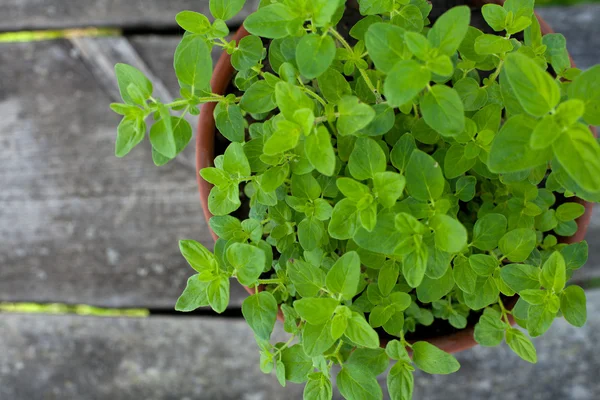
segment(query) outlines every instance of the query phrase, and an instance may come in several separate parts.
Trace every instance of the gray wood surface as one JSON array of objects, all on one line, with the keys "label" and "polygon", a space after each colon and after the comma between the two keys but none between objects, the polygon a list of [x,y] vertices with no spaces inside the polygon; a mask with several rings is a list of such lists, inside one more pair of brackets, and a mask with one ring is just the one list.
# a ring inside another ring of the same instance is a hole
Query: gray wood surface
[{"label": "gray wood surface", "polygon": [[[141,28],[164,29],[176,28],[175,16],[179,11],[190,10],[205,13],[209,12],[209,0],[1,0],[0,5],[0,30],[13,31],[28,29],[59,29],[92,26],[98,27],[103,26],[131,28]],[[233,25],[239,25],[245,16],[257,8],[258,0],[248,0],[244,10],[229,23]]]},{"label": "gray wood surface", "polygon": [[[272,375],[263,375],[258,368],[258,354],[252,333],[242,320],[213,318],[178,318],[150,317],[145,319],[103,318],[72,316],[0,315],[0,398],[10,400],[106,400],[181,400],[266,400],[301,399],[302,385],[290,384],[283,390]],[[457,373],[445,376],[432,376],[417,371],[414,400],[505,400],[509,399],[570,400],[594,400],[600,398],[600,382],[597,378],[600,362],[597,352],[600,335],[600,290],[588,292],[588,322],[583,329],[574,328],[561,319],[555,321],[548,333],[534,341],[538,354],[538,364],[533,365],[520,360],[505,344],[494,348],[477,347],[456,355],[462,367]],[[274,340],[287,340],[278,323]],[[385,375],[381,375],[380,382],[385,391]],[[337,393],[334,399],[342,400]]]},{"label": "gray wood surface", "polygon": [[[0,177],[0,301],[21,301],[83,303],[113,307],[171,308],[192,271],[178,253],[177,239],[192,238],[212,247],[212,242],[203,219],[195,179],[195,166],[176,163],[160,168],[153,166],[147,142],[123,159],[114,158],[115,128],[119,118],[107,108],[111,100],[67,40],[28,43],[0,44],[0,133],[0,157],[2,164]],[[242,288],[235,286],[232,305],[239,305],[244,296]],[[194,150],[191,145],[186,152],[190,161]]]}]

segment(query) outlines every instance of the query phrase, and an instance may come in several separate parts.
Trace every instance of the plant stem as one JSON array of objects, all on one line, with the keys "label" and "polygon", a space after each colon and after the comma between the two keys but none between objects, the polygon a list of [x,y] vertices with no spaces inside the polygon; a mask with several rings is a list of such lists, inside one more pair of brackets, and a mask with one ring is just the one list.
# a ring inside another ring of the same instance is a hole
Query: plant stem
[{"label": "plant stem", "polygon": [[326,101],[322,98],[316,93],[310,89],[305,86],[303,88],[305,92],[315,99],[321,104],[325,107],[327,105]]},{"label": "plant stem", "polygon": [[278,284],[282,283],[282,280],[280,279],[259,279],[258,282],[258,284],[263,285],[274,284]]},{"label": "plant stem", "polygon": [[489,87],[493,82],[495,82],[498,76],[499,75],[504,64],[504,60],[501,59],[496,69],[492,75],[488,78],[488,81],[485,87]]},{"label": "plant stem", "polygon": [[508,314],[511,312],[505,308],[503,303],[500,297],[498,299],[498,303],[501,309],[502,315],[502,317],[509,326],[511,325],[508,318]]}]

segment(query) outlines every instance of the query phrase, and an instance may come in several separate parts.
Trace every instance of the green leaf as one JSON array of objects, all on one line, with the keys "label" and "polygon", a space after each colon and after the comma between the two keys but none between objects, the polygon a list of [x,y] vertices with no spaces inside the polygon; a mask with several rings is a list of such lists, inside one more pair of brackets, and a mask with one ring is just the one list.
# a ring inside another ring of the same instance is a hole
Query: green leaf
[{"label": "green leaf", "polygon": [[305,145],[306,156],[314,167],[322,174],[328,176],[333,176],[335,168],[336,160],[333,146],[331,142],[331,136],[328,130],[323,126],[319,126],[316,132],[306,138]]},{"label": "green leaf", "polygon": [[246,298],[242,304],[242,312],[244,317],[254,332],[256,336],[262,340],[269,340],[277,318],[278,307],[277,306],[277,302],[274,297],[270,292],[262,291]]},{"label": "green leaf", "polygon": [[424,152],[415,149],[410,157],[406,170],[406,183],[408,193],[414,198],[421,201],[437,200],[442,194],[444,190],[445,182],[443,175],[442,170],[436,160]]},{"label": "green leaf", "polygon": [[419,33],[413,32],[405,32],[404,39],[409,50],[419,59],[423,61],[431,61],[431,56],[432,52],[431,45],[425,36]]},{"label": "green leaf", "polygon": [[490,213],[479,219],[476,222],[473,229],[473,240],[472,242],[473,246],[481,250],[488,251],[495,249],[497,246],[499,241],[506,232],[508,222],[505,216],[501,214]]},{"label": "green leaf", "polygon": [[564,133],[562,128],[557,124],[555,115],[550,114],[543,117],[537,124],[530,138],[530,147],[537,150],[544,149],[552,145],[556,139]]},{"label": "green leaf", "polygon": [[253,114],[259,114],[266,113],[276,108],[278,106],[275,102],[275,92],[273,87],[263,80],[259,80],[250,86],[243,95],[240,104],[243,110]]},{"label": "green leaf", "polygon": [[500,269],[500,275],[503,281],[513,290],[518,293],[524,290],[533,289],[539,289],[540,285],[540,269],[531,265],[523,264],[509,264]]},{"label": "green leaf", "polygon": [[458,371],[460,364],[454,357],[433,345],[427,342],[422,341],[414,343],[412,346],[413,354],[413,362],[418,368],[430,374],[449,374]]},{"label": "green leaf", "polygon": [[597,173],[600,169],[600,146],[587,127],[581,124],[577,124],[569,127],[567,133],[562,135],[553,143],[552,147],[555,157],[571,178],[580,186],[587,191],[596,193],[600,191],[600,174]]},{"label": "green leaf", "polygon": [[458,199],[464,202],[471,201],[475,196],[475,192],[477,183],[477,179],[473,176],[461,176],[456,183],[456,190],[455,194]]},{"label": "green leaf", "polygon": [[265,38],[274,39],[283,38],[289,35],[288,31],[288,27],[292,21],[296,18],[295,14],[292,9],[280,3],[276,3],[259,8],[257,11],[247,17],[243,25],[251,34]]},{"label": "green leaf", "polygon": [[537,305],[530,305],[528,310],[526,326],[530,336],[535,337],[541,336],[543,334],[549,329],[553,321],[556,316],[556,312],[559,308],[558,299],[557,299],[556,310],[550,310],[550,304],[546,303]]},{"label": "green leaf", "polygon": [[344,3],[346,1],[340,0],[317,0],[311,1],[308,5],[308,7],[312,7],[313,16],[313,20],[316,26],[320,27],[325,26],[332,22],[332,20],[336,14],[336,13]]},{"label": "green leaf", "polygon": [[222,313],[227,307],[229,303],[230,293],[230,283],[229,278],[223,276],[219,276],[215,279],[209,283],[207,290],[207,295],[209,303],[213,310],[218,313]]},{"label": "green leaf", "polygon": [[321,242],[326,233],[325,228],[322,222],[315,218],[306,218],[298,224],[298,238],[301,245],[303,249],[307,251],[311,251],[317,248]]},{"label": "green leaf", "polygon": [[332,386],[330,381],[328,377],[321,373],[312,375],[305,386],[303,394],[303,400],[331,400],[333,395]]},{"label": "green leaf", "polygon": [[361,314],[355,312],[354,311],[348,321],[348,326],[345,332],[345,334],[351,341],[360,346],[370,348],[378,348],[380,344],[377,332],[372,328]]},{"label": "green leaf", "polygon": [[509,328],[506,332],[506,339],[507,343],[512,350],[524,360],[533,363],[537,363],[537,356],[535,348],[532,343],[530,339],[525,336],[522,332],[518,330],[513,328]]},{"label": "green leaf", "polygon": [[388,74],[399,61],[410,58],[410,53],[408,53],[404,42],[404,36],[405,30],[397,26],[386,23],[374,23],[369,28],[365,36],[365,44],[370,56],[378,70]]},{"label": "green leaf", "polygon": [[339,391],[346,400],[382,400],[383,398],[382,390],[375,376],[369,374],[365,374],[363,368],[352,366],[344,366],[338,374],[336,380]]},{"label": "green leaf", "polygon": [[514,262],[522,262],[527,259],[535,247],[537,242],[535,231],[531,229],[519,228],[508,232],[499,240],[499,247],[503,255],[511,261]]},{"label": "green leaf", "polygon": [[584,290],[581,287],[573,285],[574,286],[569,286],[560,294],[560,309],[565,319],[572,325],[578,327],[583,327],[587,319],[586,298]]},{"label": "green leaf", "polygon": [[179,26],[188,32],[203,35],[209,32],[211,28],[211,24],[208,18],[203,14],[191,11],[182,11],[176,15],[176,20]]},{"label": "green leaf", "polygon": [[471,267],[476,274],[480,276],[489,276],[495,271],[498,266],[498,261],[495,257],[491,255],[481,254],[474,254],[469,257],[469,263]]},{"label": "green leaf", "polygon": [[306,324],[303,330],[303,340],[302,342],[304,350],[307,356],[314,357],[321,355],[334,344],[335,341],[331,335],[331,321],[321,325],[316,325]]},{"label": "green leaf", "polygon": [[407,363],[397,362],[390,370],[387,377],[387,385],[389,394],[391,400],[411,400],[413,396],[414,384],[414,377],[412,369]]},{"label": "green leaf", "polygon": [[193,269],[200,273],[200,278],[203,280],[202,278],[208,276],[208,280],[212,279],[213,275],[218,269],[218,263],[216,258],[208,249],[198,242],[191,240],[180,240],[179,245],[180,251],[186,260]]},{"label": "green leaf", "polygon": [[460,80],[454,84],[454,88],[457,92],[463,103],[465,111],[479,111],[486,103],[488,99],[487,91],[483,88],[481,88],[475,79],[467,77]]},{"label": "green leaf", "polygon": [[397,173],[387,171],[374,174],[373,179],[373,186],[374,192],[380,204],[386,207],[393,207],[398,199],[402,196],[406,182],[405,177]]},{"label": "green leaf", "polygon": [[381,374],[386,371],[389,365],[390,361],[383,348],[372,349],[357,348],[352,353],[344,365],[348,367],[350,366],[354,367],[361,368],[367,373],[376,376]]},{"label": "green leaf", "polygon": [[443,136],[455,136],[463,132],[465,128],[464,107],[458,92],[454,89],[444,85],[434,85],[424,96],[421,101],[421,108],[425,122],[432,128]]},{"label": "green leaf", "polygon": [[394,67],[389,72],[384,85],[384,93],[389,104],[394,107],[398,107],[409,102],[425,88],[431,79],[431,75],[428,69],[424,68],[421,64],[413,60],[403,60],[396,63]]},{"label": "green leaf", "polygon": [[225,151],[223,159],[223,169],[230,174],[236,177],[247,177],[251,175],[251,171],[249,163],[245,154],[243,150],[243,144],[235,142],[231,143]]},{"label": "green leaf", "polygon": [[352,176],[358,180],[364,180],[372,178],[378,173],[386,171],[386,156],[381,147],[373,139],[367,138],[359,138],[356,142],[348,163],[348,168]]},{"label": "green leaf", "polygon": [[287,272],[298,293],[303,297],[315,297],[325,285],[325,273],[318,267],[306,262],[299,260],[294,260],[294,262],[288,262],[287,267]]},{"label": "green leaf", "polygon": [[283,350],[281,354],[281,360],[285,367],[285,380],[295,383],[302,383],[306,381],[309,373],[313,372],[313,365],[312,360],[305,354],[301,345],[294,345]]},{"label": "green leaf", "polygon": [[571,66],[569,55],[566,48],[566,39],[562,34],[554,33],[548,33],[542,37],[542,42],[546,47],[545,55],[548,60],[557,74],[561,74]]},{"label": "green leaf", "polygon": [[118,157],[123,157],[126,155],[143,140],[146,132],[146,124],[141,120],[124,117],[117,128],[117,137],[115,147],[115,155]]},{"label": "green leaf", "polygon": [[353,94],[350,85],[344,76],[339,72],[332,68],[330,68],[319,76],[317,80],[319,89],[327,101],[334,104],[338,104],[344,96]]},{"label": "green leaf", "polygon": [[415,248],[414,250],[404,257],[403,262],[402,271],[405,279],[410,287],[416,288],[420,285],[425,275],[425,272],[427,268],[428,255],[427,248],[422,245]]},{"label": "green leaf", "polygon": [[358,226],[358,210],[355,202],[349,199],[341,199],[334,207],[330,222],[328,226],[328,231],[331,237],[336,239],[343,240],[351,239],[356,233]]},{"label": "green leaf", "polygon": [[188,279],[186,287],[180,297],[179,297],[175,306],[175,311],[188,312],[196,310],[197,308],[204,307],[209,305],[207,294],[207,290],[209,283],[201,281],[198,274],[192,276]]},{"label": "green leaf", "polygon": [[465,173],[475,166],[477,159],[473,158],[469,159],[465,154],[465,146],[458,144],[453,144],[448,150],[444,162],[444,171],[447,178],[450,179],[457,178]]},{"label": "green leaf", "polygon": [[568,88],[569,98],[582,100],[585,104],[585,112],[583,116],[586,123],[593,125],[600,125],[600,65],[596,65],[576,77]]},{"label": "green leaf", "polygon": [[223,20],[229,20],[241,11],[244,5],[246,0],[210,0],[209,6],[211,13],[215,18]]},{"label": "green leaf", "polygon": [[135,105],[136,103],[131,97],[128,91],[128,87],[132,85],[140,92],[145,99],[149,99],[152,95],[153,91],[152,83],[148,80],[142,72],[134,67],[126,64],[119,63],[115,65],[115,72],[120,93],[124,102],[131,105]]},{"label": "green leaf", "polygon": [[406,168],[408,164],[410,158],[413,152],[416,148],[416,144],[414,138],[411,134],[404,134],[394,145],[390,154],[391,163],[395,167],[402,173]]},{"label": "green leaf", "polygon": [[477,53],[481,55],[502,54],[513,50],[513,44],[509,39],[498,36],[491,34],[485,34],[476,38],[474,48]]},{"label": "green leaf", "polygon": [[495,4],[485,4],[481,9],[483,17],[490,27],[496,32],[500,31],[505,30],[506,26],[506,20],[507,12],[502,6]]},{"label": "green leaf", "polygon": [[371,15],[382,14],[390,12],[394,9],[394,0],[358,0],[360,13],[362,15]]},{"label": "green leaf", "polygon": [[249,70],[250,69],[260,62],[263,57],[264,48],[261,40],[258,36],[249,35],[240,40],[236,49],[231,57],[231,63],[236,70],[241,71]]},{"label": "green leaf", "polygon": [[560,90],[558,85],[551,75],[545,71],[536,63],[531,59],[524,55],[519,53],[510,53],[506,58],[503,70],[517,98],[525,111],[534,116],[540,117],[546,114],[556,106],[560,99]]},{"label": "green leaf", "polygon": [[401,27],[409,31],[421,32],[424,26],[423,16],[421,12],[417,6],[410,4],[404,6],[393,16],[392,21],[393,24]]},{"label": "green leaf", "polygon": [[302,131],[301,125],[285,120],[280,120],[277,124],[275,132],[265,141],[263,150],[266,155],[276,155],[295,149],[299,142]]},{"label": "green leaf", "polygon": [[303,298],[293,302],[294,308],[300,316],[310,324],[315,325],[319,325],[324,324],[331,319],[336,308],[339,304],[338,301],[332,298]]},{"label": "green leaf", "polygon": [[478,277],[474,270],[471,268],[470,263],[467,258],[460,256],[454,259],[454,279],[458,287],[466,293],[471,294],[476,290],[477,280],[478,282]]},{"label": "green leaf", "polygon": [[424,277],[422,283],[417,288],[417,296],[418,300],[424,303],[431,303],[441,299],[449,293],[454,288],[455,282],[453,270],[451,268],[447,268],[443,276],[437,279],[433,279],[427,276]]},{"label": "green leaf", "polygon": [[216,127],[222,135],[232,142],[244,142],[245,130],[244,119],[239,105],[221,102],[215,107],[214,114]]},{"label": "green leaf", "polygon": [[467,32],[470,22],[470,9],[466,5],[452,8],[439,17],[428,33],[428,39],[432,46],[438,48],[441,53],[451,56],[456,52]]},{"label": "green leaf", "polygon": [[349,300],[356,295],[360,277],[360,256],[354,251],[348,252],[338,259],[328,273],[326,279],[327,288],[331,291],[335,293],[341,294],[343,298]]},{"label": "green leaf", "polygon": [[553,290],[558,293],[564,288],[566,281],[566,268],[564,259],[560,252],[555,252],[544,262],[540,277],[542,286],[549,290]]},{"label": "green leaf", "polygon": [[491,147],[488,162],[488,168],[495,173],[509,173],[521,171],[533,168],[547,163],[552,157],[551,148],[535,150],[529,146],[537,121],[523,114],[517,115],[507,120],[498,134],[496,135]]},{"label": "green leaf", "polygon": [[296,49],[296,61],[301,74],[308,79],[313,79],[318,77],[326,71],[332,63],[336,53],[336,48],[335,43],[332,37],[328,35],[324,36],[312,33],[304,36],[300,41]]},{"label": "green leaf", "polygon": [[503,341],[507,325],[501,319],[501,313],[492,308],[486,308],[480,318],[474,329],[474,338],[480,345],[488,347],[494,347],[499,345]]},{"label": "green leaf", "polygon": [[375,115],[373,108],[366,104],[361,103],[357,97],[351,96],[344,96],[338,104],[338,110],[339,116],[337,122],[337,127],[341,135],[351,135],[364,128],[374,119]]},{"label": "green leaf", "polygon": [[190,35],[184,37],[176,49],[174,59],[174,67],[176,75],[180,83],[191,88],[192,94],[197,90],[203,90],[209,85],[213,70],[213,64],[210,50],[204,38],[198,35]]},{"label": "green leaf", "polygon": [[493,276],[485,278],[479,277],[476,284],[476,289],[471,293],[464,293],[465,304],[470,308],[474,310],[478,310],[498,302],[499,290],[496,284]]},{"label": "green leaf", "polygon": [[266,256],[264,251],[257,247],[251,245],[239,243],[233,243],[227,250],[227,258],[228,260],[236,270],[237,278],[242,285],[249,286],[254,285],[263,271],[265,267]]},{"label": "green leaf", "polygon": [[359,135],[372,136],[380,136],[390,131],[394,127],[395,121],[395,116],[393,108],[386,104],[377,104],[372,108],[376,111],[376,115],[372,121],[363,129],[359,133]]},{"label": "green leaf", "polygon": [[467,229],[457,220],[447,215],[437,214],[430,219],[429,224],[435,233],[435,239],[436,247],[449,253],[459,253],[467,244]]},{"label": "green leaf", "polygon": [[282,114],[290,121],[294,121],[294,115],[297,110],[304,109],[314,110],[314,103],[299,87],[282,81],[277,83],[275,88],[276,102]]},{"label": "green leaf", "polygon": [[585,207],[581,204],[574,202],[569,202],[561,205],[557,208],[556,213],[556,218],[560,221],[565,221],[563,222],[574,220],[582,216],[585,212]]}]

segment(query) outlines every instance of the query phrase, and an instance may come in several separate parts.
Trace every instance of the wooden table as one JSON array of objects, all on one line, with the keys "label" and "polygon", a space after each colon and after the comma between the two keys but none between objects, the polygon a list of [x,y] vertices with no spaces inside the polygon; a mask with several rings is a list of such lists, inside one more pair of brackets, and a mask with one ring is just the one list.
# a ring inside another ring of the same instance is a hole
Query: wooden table
[{"label": "wooden table", "polygon": [[[0,400],[67,399],[300,399],[302,386],[280,388],[273,376],[263,375],[258,368],[258,354],[251,331],[241,318],[240,307],[245,292],[234,285],[230,311],[219,318],[207,310],[185,315],[171,311],[191,271],[178,252],[177,239],[192,238],[212,247],[196,189],[192,146],[174,162],[160,169],[153,166],[147,142],[122,160],[114,157],[114,138],[118,118],[107,107],[119,98],[111,70],[115,62],[130,62],[156,78],[158,95],[164,99],[177,95],[177,83],[171,66],[173,52],[182,32],[174,24],[174,14],[185,9],[207,12],[207,0],[0,0],[0,31],[11,31],[92,27],[113,27],[123,30],[122,36],[76,38],[0,44],[0,302],[21,302],[82,304],[116,308],[142,307],[151,311],[148,318],[105,318],[74,315],[0,314]],[[417,377],[417,399],[451,398],[454,390],[461,399],[534,398],[544,393],[572,399],[591,399],[600,396],[600,385],[592,373],[600,368],[598,337],[600,317],[592,312],[600,307],[600,293],[589,291],[590,324],[577,331],[558,321],[548,336],[538,340],[540,363],[536,368],[523,364],[504,347],[496,349],[477,348],[459,355],[463,370],[449,377]],[[575,60],[582,69],[600,61],[600,6],[580,6],[571,8],[547,8],[539,11],[559,32],[564,32]],[[575,278],[591,287],[600,273],[600,218],[595,218],[589,236],[591,261]],[[577,374],[584,359],[589,373]],[[242,14],[247,14],[258,1],[252,0]],[[556,376],[572,377],[567,386]],[[285,337],[279,327],[276,336]]]}]

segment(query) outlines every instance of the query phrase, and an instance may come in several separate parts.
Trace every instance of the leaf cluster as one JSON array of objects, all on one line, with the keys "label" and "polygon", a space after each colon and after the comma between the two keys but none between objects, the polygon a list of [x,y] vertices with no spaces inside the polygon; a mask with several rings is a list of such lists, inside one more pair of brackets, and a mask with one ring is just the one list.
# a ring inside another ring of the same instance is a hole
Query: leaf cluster
[{"label": "leaf cluster", "polygon": [[[600,123],[600,66],[583,72],[570,66],[564,37],[559,34],[542,35],[530,0],[507,0],[503,6],[488,4],[481,9],[486,22],[498,34],[488,34],[470,25],[470,8],[455,6],[430,25],[431,4],[424,0],[358,0],[362,17],[345,38],[335,28],[344,15],[345,0],[266,0],[243,24],[250,34],[238,42],[228,40],[226,22],[242,9],[244,0],[209,1],[214,21],[199,13],[181,12],[176,19],[186,33],[176,52],[174,68],[181,85],[181,98],[167,105],[152,97],[152,85],[136,68],[118,64],[116,71],[124,103],[111,106],[125,117],[118,130],[116,155],[123,156],[145,137],[147,116],[155,119],[149,134],[154,161],[160,166],[176,156],[191,139],[191,128],[184,118],[186,113],[197,114],[199,104],[217,102],[214,114],[217,130],[232,143],[200,175],[214,186],[208,199],[211,229],[219,236],[212,253],[196,241],[180,241],[181,252],[195,272],[175,307],[182,312],[210,305],[218,313],[228,306],[231,277],[257,291],[243,302],[242,310],[260,348],[262,371],[275,374],[281,384],[306,382],[304,399],[332,399],[332,365],[342,365],[336,379],[341,394],[348,399],[382,399],[376,377],[388,369],[387,384],[392,399],[410,399],[415,367],[431,374],[449,374],[460,368],[455,358],[427,342],[409,343],[405,336],[442,320],[455,329],[465,329],[469,316],[480,318],[474,330],[477,343],[492,347],[504,342],[525,361],[536,362],[536,351],[529,337],[509,323],[511,317],[534,338],[548,330],[556,316],[578,327],[586,321],[585,294],[581,288],[567,285],[568,277],[587,260],[587,243],[561,244],[559,238],[572,236],[585,209],[574,197],[594,201],[600,198],[600,148],[587,126]],[[233,83],[242,96],[213,94],[208,86],[212,72],[211,49],[217,45],[229,53],[236,73]],[[278,312],[284,316],[288,343],[270,343]],[[241,193],[249,200],[250,212],[245,220],[231,215],[241,207]],[[395,337],[381,349],[382,333]],[[523,32],[523,43],[513,36]]]}]

